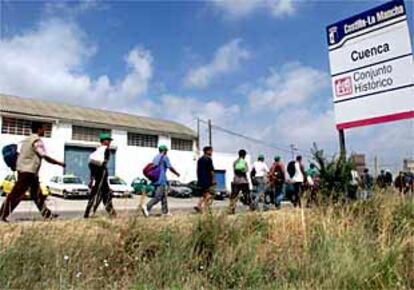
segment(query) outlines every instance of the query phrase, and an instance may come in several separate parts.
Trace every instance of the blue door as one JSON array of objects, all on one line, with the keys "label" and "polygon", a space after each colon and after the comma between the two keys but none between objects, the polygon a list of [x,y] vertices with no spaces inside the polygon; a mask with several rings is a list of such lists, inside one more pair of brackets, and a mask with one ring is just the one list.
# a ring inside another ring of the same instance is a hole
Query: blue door
[{"label": "blue door", "polygon": [[[65,174],[72,174],[77,176],[81,178],[83,182],[88,183],[90,174],[88,165],[89,161],[89,155],[96,150],[92,147],[65,146],[65,160],[66,166],[64,170]],[[115,175],[115,163],[116,151],[111,149],[111,155],[110,160],[108,166],[108,171],[109,175]]]},{"label": "blue door", "polygon": [[217,184],[217,191],[226,190],[226,182],[225,175],[226,171],[224,170],[215,170],[215,177]]}]

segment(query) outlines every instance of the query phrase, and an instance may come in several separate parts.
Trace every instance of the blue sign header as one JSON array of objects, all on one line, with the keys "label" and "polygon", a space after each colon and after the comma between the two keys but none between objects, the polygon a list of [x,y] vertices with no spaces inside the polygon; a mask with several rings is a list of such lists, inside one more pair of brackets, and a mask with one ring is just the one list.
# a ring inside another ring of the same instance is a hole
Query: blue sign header
[{"label": "blue sign header", "polygon": [[405,6],[403,0],[395,0],[391,1],[351,17],[328,26],[327,27],[327,37],[328,47],[339,43],[347,36],[363,30],[368,28],[372,28],[390,20],[406,15],[406,11]]}]

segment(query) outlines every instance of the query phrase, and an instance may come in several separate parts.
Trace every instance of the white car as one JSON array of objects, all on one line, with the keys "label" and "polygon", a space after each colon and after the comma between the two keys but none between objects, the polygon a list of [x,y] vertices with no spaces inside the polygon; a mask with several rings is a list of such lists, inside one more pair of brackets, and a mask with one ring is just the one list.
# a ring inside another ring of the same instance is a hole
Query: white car
[{"label": "white car", "polygon": [[47,185],[48,191],[49,189],[50,194],[63,196],[64,200],[70,197],[84,197],[88,196],[89,192],[89,188],[84,184],[80,178],[73,175],[65,175],[61,176],[54,176]]},{"label": "white car", "polygon": [[108,179],[108,183],[113,196],[116,197],[131,197],[133,192],[133,188],[126,183],[125,181],[120,178],[116,176],[109,176]]}]

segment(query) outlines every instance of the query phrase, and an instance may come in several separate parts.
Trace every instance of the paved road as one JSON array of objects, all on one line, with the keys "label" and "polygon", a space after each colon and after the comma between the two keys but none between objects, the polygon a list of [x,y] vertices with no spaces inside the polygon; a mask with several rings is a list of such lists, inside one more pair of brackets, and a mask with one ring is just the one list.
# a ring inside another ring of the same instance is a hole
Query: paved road
[{"label": "paved road", "polygon": [[[72,199],[66,200],[60,197],[49,196],[47,202],[48,207],[55,213],[59,214],[59,219],[70,219],[82,217],[86,206],[87,200],[85,199]],[[25,221],[40,220],[41,217],[34,203],[30,200],[23,200],[8,219],[11,221]],[[134,195],[132,198],[114,198],[113,200],[115,208],[120,215],[132,215],[137,213],[141,201],[141,196]],[[198,200],[198,198],[181,199],[169,197],[168,200],[170,211],[173,213],[179,211],[192,211]],[[222,208],[228,205],[228,200],[214,202],[213,206],[217,208]],[[151,211],[155,214],[160,213],[160,203]],[[98,214],[105,214],[102,203]],[[5,197],[0,197],[0,203],[3,203]]]}]

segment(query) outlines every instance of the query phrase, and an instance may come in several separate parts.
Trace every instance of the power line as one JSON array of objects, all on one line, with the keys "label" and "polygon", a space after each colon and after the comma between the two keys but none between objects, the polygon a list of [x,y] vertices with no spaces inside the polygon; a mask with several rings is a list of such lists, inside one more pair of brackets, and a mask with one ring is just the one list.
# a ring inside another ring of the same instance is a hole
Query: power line
[{"label": "power line", "polygon": [[[266,146],[270,148],[279,150],[286,153],[291,153],[291,149],[289,148],[284,148],[280,146],[270,142],[268,142],[255,138],[224,128],[218,125],[212,124],[212,128],[213,128],[219,131],[241,138]],[[199,121],[205,124],[208,124],[208,121],[201,119]],[[309,158],[314,158],[309,154],[305,153],[302,155],[304,155]]]}]

